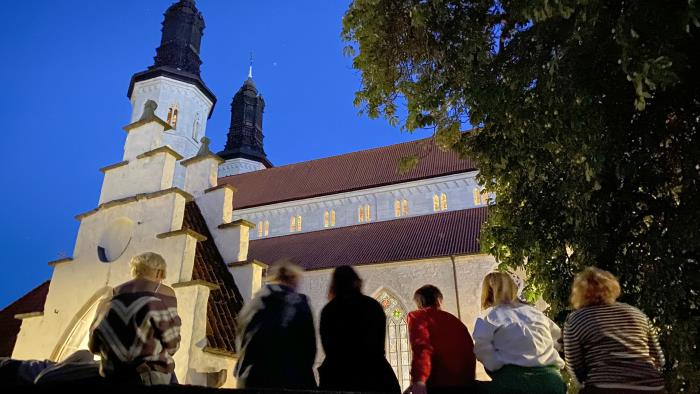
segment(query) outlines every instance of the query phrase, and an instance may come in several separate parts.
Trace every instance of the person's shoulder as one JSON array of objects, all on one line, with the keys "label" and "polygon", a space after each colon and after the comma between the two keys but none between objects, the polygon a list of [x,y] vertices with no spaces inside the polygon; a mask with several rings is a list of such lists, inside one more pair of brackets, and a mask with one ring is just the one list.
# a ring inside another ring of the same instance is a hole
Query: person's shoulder
[{"label": "person's shoulder", "polygon": [[165,285],[161,285],[158,290],[158,293],[163,295],[172,297],[176,297],[176,293],[175,293],[174,289],[169,286]]}]

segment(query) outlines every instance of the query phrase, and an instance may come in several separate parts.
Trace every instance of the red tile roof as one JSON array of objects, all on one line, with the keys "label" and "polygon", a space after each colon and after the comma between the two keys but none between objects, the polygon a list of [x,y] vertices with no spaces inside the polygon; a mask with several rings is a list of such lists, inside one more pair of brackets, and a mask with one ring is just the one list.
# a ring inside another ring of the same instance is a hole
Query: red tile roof
[{"label": "red tile roof", "polygon": [[[233,199],[234,209],[238,209],[319,196],[422,179],[475,170],[476,166],[470,159],[462,159],[453,151],[443,151],[433,144],[432,138],[355,152],[336,156],[220,178],[219,184],[231,184],[238,190]],[[398,171],[399,160],[403,157],[415,155],[421,158],[419,164],[409,172],[401,175]]]},{"label": "red tile roof", "polygon": [[331,268],[343,265],[358,265],[387,262],[413,260],[452,255],[474,254],[480,252],[478,237],[481,227],[487,216],[487,207],[482,207],[371,223],[285,236],[258,239],[250,242],[248,258],[271,264],[281,259],[287,259],[308,270]]},{"label": "red tile roof", "polygon": [[21,324],[21,320],[15,319],[14,316],[18,314],[37,312],[42,312],[48,291],[50,281],[47,280],[5,308],[0,313],[0,357],[10,357],[12,353]]},{"label": "red tile roof", "polygon": [[207,307],[207,335],[208,347],[233,353],[235,351],[236,325],[236,318],[243,304],[242,297],[218,250],[199,208],[195,202],[188,202],[186,206],[183,227],[191,229],[207,237],[207,240],[197,243],[193,274],[193,280],[202,280],[219,285],[219,289],[211,290]]}]

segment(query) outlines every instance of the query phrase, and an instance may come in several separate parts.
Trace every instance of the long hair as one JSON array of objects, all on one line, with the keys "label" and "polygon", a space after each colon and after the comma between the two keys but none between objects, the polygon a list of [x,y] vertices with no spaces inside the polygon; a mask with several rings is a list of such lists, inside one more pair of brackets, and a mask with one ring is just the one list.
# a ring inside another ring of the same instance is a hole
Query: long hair
[{"label": "long hair", "polygon": [[610,304],[614,303],[621,293],[621,289],[617,278],[610,272],[594,267],[588,267],[576,275],[572,288],[571,299],[572,306],[576,309],[588,306]]},{"label": "long hair", "polygon": [[517,300],[517,296],[518,288],[511,276],[505,273],[499,272],[492,272],[485,276],[482,283],[482,288],[481,305],[483,310],[493,306],[497,306],[503,304],[511,304]]},{"label": "long hair", "polygon": [[349,266],[340,266],[335,269],[332,275],[328,293],[328,298],[330,299],[358,293],[361,293],[362,284],[362,280],[353,268]]}]

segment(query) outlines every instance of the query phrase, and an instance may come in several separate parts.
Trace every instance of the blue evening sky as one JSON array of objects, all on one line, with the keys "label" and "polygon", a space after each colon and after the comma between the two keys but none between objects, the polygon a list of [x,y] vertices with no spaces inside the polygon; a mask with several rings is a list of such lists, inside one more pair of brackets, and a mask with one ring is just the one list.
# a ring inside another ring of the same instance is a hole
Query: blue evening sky
[{"label": "blue evening sky", "polygon": [[[1,245],[0,309],[51,276],[47,262],[72,253],[79,223],[73,217],[96,206],[103,178],[98,169],[121,160],[125,133],[120,128],[128,123],[131,109],[126,93],[131,75],[150,66],[160,39],[161,15],[174,0],[61,0],[12,1],[2,6],[5,14],[0,29],[2,95],[0,99],[0,117],[4,122],[0,139],[0,185]],[[201,0],[197,2],[206,24],[202,45],[202,78],[219,99],[206,131],[214,151],[222,150],[230,118],[230,100],[247,75],[249,51],[254,51],[254,79],[267,104],[264,120],[265,148],[269,158],[276,166],[426,137],[428,132],[409,134],[389,126],[384,119],[371,120],[359,114],[351,102],[360,84],[359,73],[351,68],[351,59],[342,55],[341,19],[349,0],[283,1]]]}]

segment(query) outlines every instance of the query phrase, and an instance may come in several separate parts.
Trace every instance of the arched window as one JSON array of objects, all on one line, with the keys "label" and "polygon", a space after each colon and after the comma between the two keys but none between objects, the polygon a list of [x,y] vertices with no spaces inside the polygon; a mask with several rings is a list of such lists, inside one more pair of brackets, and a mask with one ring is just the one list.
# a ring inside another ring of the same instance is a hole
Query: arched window
[{"label": "arched window", "polygon": [[290,219],[290,232],[294,232],[296,229],[296,218],[297,217],[293,216]]},{"label": "arched window", "polygon": [[264,236],[268,236],[269,234],[269,221],[265,220],[267,221],[264,221]]},{"label": "arched window", "polygon": [[474,205],[483,205],[488,204],[489,200],[489,196],[487,192],[483,189],[478,188],[474,188],[473,191],[474,201]]},{"label": "arched window", "polygon": [[441,210],[447,210],[447,197],[445,193],[441,193]]},{"label": "arched window", "polygon": [[400,200],[395,200],[394,205],[394,209],[395,217],[397,217],[397,218],[401,216],[401,204]]},{"label": "arched window", "polygon": [[330,215],[329,211],[325,211],[324,214],[324,227],[327,228],[330,226]]},{"label": "arched window", "polygon": [[193,121],[192,138],[196,141],[198,141],[200,129],[200,115],[196,113],[194,123]]},{"label": "arched window", "polygon": [[358,207],[358,222],[362,223],[365,221],[364,210],[362,205]]},{"label": "arched window", "polygon": [[404,216],[408,215],[408,202],[405,198],[402,202],[402,216]]},{"label": "arched window", "polygon": [[334,227],[336,223],[336,218],[335,211],[333,210],[331,210],[331,227]]},{"label": "arched window", "polygon": [[434,194],[433,199],[433,208],[435,212],[439,211],[440,209],[440,203],[439,198],[437,194]]},{"label": "arched window", "polygon": [[178,113],[178,109],[176,105],[172,105],[169,109],[168,111],[167,118],[166,122],[171,125],[172,129],[176,128],[177,124]]},{"label": "arched window", "polygon": [[371,208],[369,204],[365,204],[365,219],[367,222],[371,221]]},{"label": "arched window", "polygon": [[257,225],[257,233],[259,238],[263,236],[264,226],[264,222],[260,221],[259,221]]},{"label": "arched window", "polygon": [[382,290],[378,295],[377,299],[382,306],[387,317],[386,356],[399,381],[402,391],[410,385],[411,351],[408,335],[408,330],[406,318],[406,310],[396,298],[386,290]]},{"label": "arched window", "polygon": [[303,216],[299,215],[297,217],[296,229],[297,231],[301,231],[302,229],[302,217]]}]

